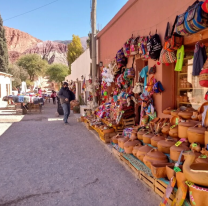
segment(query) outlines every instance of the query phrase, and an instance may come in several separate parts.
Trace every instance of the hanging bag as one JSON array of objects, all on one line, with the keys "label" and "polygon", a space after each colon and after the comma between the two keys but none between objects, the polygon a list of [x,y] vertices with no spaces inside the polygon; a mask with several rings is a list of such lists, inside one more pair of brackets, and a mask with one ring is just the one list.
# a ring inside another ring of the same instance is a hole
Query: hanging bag
[{"label": "hanging bag", "polygon": [[135,38],[132,38],[130,48],[130,55],[134,55],[138,54],[138,41],[139,37]]},{"label": "hanging bag", "polygon": [[156,80],[153,75],[147,84],[146,89],[147,92],[152,92],[153,91],[153,87],[156,82]]},{"label": "hanging bag", "polygon": [[164,89],[161,82],[159,81],[155,83],[153,87],[154,94],[155,93],[160,93],[164,91]]},{"label": "hanging bag", "polygon": [[134,79],[135,75],[135,70],[133,66],[134,66],[134,62],[135,58],[133,58],[133,60],[132,67],[128,69],[127,70],[127,78],[132,79]]}]

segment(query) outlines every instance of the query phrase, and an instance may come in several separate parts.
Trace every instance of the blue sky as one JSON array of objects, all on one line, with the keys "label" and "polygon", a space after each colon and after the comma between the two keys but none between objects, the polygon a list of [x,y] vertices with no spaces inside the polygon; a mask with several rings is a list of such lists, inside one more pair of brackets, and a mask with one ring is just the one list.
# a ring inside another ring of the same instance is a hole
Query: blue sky
[{"label": "blue sky", "polygon": [[[37,10],[21,16],[9,20],[5,20],[12,17],[26,12],[54,1],[55,0],[0,0],[0,13],[4,21],[4,25],[10,27],[15,28],[28,33],[35,37],[40,39],[44,41],[47,40],[68,40],[72,39],[72,33],[81,36],[79,37],[87,36],[88,32],[91,31],[90,24],[90,4],[91,0],[59,0],[47,6]],[[97,24],[101,29],[106,25],[128,0],[97,0]]]}]

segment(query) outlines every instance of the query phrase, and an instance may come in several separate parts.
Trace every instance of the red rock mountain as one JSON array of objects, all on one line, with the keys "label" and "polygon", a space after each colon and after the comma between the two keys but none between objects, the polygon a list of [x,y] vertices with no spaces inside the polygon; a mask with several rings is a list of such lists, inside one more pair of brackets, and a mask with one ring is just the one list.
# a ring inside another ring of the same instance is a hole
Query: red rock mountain
[{"label": "red rock mountain", "polygon": [[48,41],[44,41],[46,42],[42,42],[38,43],[34,46],[24,52],[24,54],[33,54],[35,53],[40,55],[43,59],[47,60],[49,64],[56,63],[61,63],[65,65],[69,65],[67,63],[67,46],[64,44],[56,42]]},{"label": "red rock mountain", "polygon": [[8,48],[9,54],[9,61],[13,63],[22,55],[27,54],[33,54],[35,53],[39,55],[44,59],[45,59],[50,63],[48,64],[57,63],[61,63],[67,65],[67,46],[64,44],[56,42],[48,41],[44,42],[34,37],[27,33],[20,31],[21,30],[11,28],[4,26],[5,30]]}]

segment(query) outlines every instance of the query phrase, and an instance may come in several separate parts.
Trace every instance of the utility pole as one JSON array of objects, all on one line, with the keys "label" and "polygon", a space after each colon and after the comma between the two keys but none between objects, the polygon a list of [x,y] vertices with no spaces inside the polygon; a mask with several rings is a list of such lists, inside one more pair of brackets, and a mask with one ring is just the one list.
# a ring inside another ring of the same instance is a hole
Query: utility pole
[{"label": "utility pole", "polygon": [[95,87],[94,85],[97,74],[96,61],[96,14],[97,0],[92,0],[92,4],[91,19],[92,35],[91,34],[92,38],[92,43],[91,41],[92,45],[92,76],[93,92],[93,107],[95,107],[96,99],[95,94],[94,96],[95,92]]}]

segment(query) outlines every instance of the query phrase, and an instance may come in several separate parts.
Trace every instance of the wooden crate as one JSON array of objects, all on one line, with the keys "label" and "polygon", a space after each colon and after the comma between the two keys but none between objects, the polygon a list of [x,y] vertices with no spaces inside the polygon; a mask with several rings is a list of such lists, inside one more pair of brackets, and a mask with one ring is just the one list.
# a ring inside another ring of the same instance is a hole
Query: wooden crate
[{"label": "wooden crate", "polygon": [[128,160],[122,156],[122,153],[120,156],[120,160],[127,165],[129,165],[130,164]]},{"label": "wooden crate", "polygon": [[99,132],[99,136],[101,140],[102,141],[107,144],[110,143],[111,139],[104,134],[102,133],[104,132]]},{"label": "wooden crate", "polygon": [[117,129],[116,132],[117,134],[122,135],[123,133],[123,129]]},{"label": "wooden crate", "polygon": [[151,188],[154,190],[155,186],[154,187],[155,181],[156,180],[152,177],[148,175],[141,171],[140,172],[140,179],[144,182]]},{"label": "wooden crate", "polygon": [[112,152],[114,155],[115,156],[116,156],[119,160],[121,155],[119,151],[118,151],[114,148],[112,148]]},{"label": "wooden crate", "polygon": [[136,176],[138,176],[139,179],[140,177],[140,171],[131,164],[131,162],[129,162],[129,166],[133,172],[134,172]]},{"label": "wooden crate", "polygon": [[[168,185],[169,184],[167,184],[164,182],[158,179],[155,179],[155,186],[154,190],[156,194],[157,194],[161,197],[163,198],[166,191],[166,189]],[[176,194],[175,191],[173,191],[170,196],[169,201],[168,199],[168,204],[171,205],[171,203],[172,203],[174,199]]]},{"label": "wooden crate", "polygon": [[124,128],[126,128],[131,127],[135,125],[135,118],[131,118],[127,119],[123,119],[123,124]]}]

